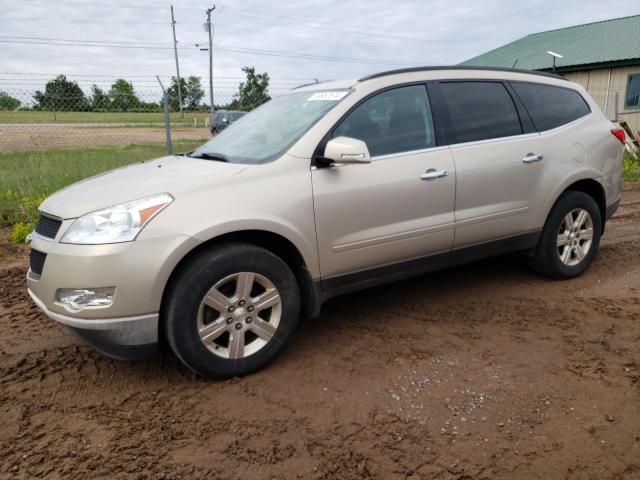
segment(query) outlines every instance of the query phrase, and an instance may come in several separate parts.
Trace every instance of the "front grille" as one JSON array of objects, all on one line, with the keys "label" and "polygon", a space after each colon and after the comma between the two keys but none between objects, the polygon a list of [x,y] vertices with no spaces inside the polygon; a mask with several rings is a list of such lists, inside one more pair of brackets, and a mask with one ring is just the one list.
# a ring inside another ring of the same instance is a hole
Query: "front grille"
[{"label": "front grille", "polygon": [[30,268],[32,272],[38,275],[42,274],[44,263],[45,263],[46,255],[45,253],[32,249],[30,253]]},{"label": "front grille", "polygon": [[62,219],[54,218],[41,214],[37,225],[35,231],[40,235],[44,237],[54,239],[56,236],[62,224]]}]

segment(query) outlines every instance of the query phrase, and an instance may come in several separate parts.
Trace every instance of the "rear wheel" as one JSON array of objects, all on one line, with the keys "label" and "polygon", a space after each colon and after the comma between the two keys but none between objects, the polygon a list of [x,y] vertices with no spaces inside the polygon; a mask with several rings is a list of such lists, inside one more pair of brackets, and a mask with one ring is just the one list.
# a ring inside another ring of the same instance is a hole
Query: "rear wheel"
[{"label": "rear wheel", "polygon": [[549,215],[534,255],[530,262],[533,269],[539,273],[551,278],[560,279],[572,278],[583,273],[591,263],[599,245],[602,228],[602,220],[600,210],[594,199],[585,193],[576,191],[567,191],[559,198]]},{"label": "rear wheel", "polygon": [[209,377],[227,377],[243,375],[259,369],[275,357],[292,333],[298,321],[300,298],[299,289],[294,275],[289,268],[281,259],[265,249],[248,244],[233,244],[218,247],[195,256],[182,267],[173,285],[165,311],[165,333],[171,347],[180,360],[198,374]]}]

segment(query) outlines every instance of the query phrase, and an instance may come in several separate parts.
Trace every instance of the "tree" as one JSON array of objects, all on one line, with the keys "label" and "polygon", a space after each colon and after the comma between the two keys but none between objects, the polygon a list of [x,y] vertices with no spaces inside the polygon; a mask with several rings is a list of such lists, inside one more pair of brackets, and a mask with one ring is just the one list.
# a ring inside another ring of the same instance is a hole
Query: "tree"
[{"label": "tree", "polygon": [[[191,76],[186,79],[182,78],[180,79],[180,83],[184,108],[192,110],[198,109],[201,101],[205,94],[199,78],[195,76]],[[176,77],[171,77],[171,84],[167,91],[172,111],[178,111],[179,109],[178,82]]]},{"label": "tree", "polygon": [[186,89],[182,91],[185,92],[183,99],[185,106],[190,109],[197,109],[205,94],[205,93],[201,85],[200,78],[195,76],[189,76],[186,83]]},{"label": "tree", "polygon": [[0,110],[12,110],[10,111],[17,110],[21,104],[20,100],[10,96],[9,94],[3,91],[0,91]]},{"label": "tree", "polygon": [[255,74],[255,67],[245,67],[241,70],[246,74],[246,82],[241,83],[239,87],[239,92],[236,99],[239,105],[239,109],[246,111],[252,110],[271,99],[268,93],[269,77],[267,73]]},{"label": "tree", "polygon": [[111,106],[110,98],[101,88],[94,84],[91,88],[92,93],[90,102],[93,111],[109,111]]},{"label": "tree", "polygon": [[65,75],[60,75],[55,78],[47,82],[44,93],[40,91],[35,91],[34,98],[38,103],[39,108],[48,110],[61,111],[87,111],[89,106],[84,93],[75,81],[70,81],[66,79]]},{"label": "tree", "polygon": [[140,101],[136,95],[132,84],[124,79],[117,79],[112,85],[109,92],[109,97],[111,104],[111,109],[115,111],[129,111],[138,109],[140,106]]}]

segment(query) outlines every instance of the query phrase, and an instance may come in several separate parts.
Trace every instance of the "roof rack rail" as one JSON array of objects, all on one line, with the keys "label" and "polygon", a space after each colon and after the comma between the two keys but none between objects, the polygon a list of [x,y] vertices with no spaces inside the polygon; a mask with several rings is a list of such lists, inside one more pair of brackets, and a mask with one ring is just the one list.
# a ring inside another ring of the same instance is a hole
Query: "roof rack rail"
[{"label": "roof rack rail", "polygon": [[294,87],[290,90],[294,90],[308,86],[325,83],[329,82],[327,81],[329,80],[317,81],[316,79],[316,81],[303,84]]},{"label": "roof rack rail", "polygon": [[485,67],[461,65],[454,65],[452,66],[435,66],[413,67],[386,71],[373,74],[358,79],[358,82],[361,82],[381,77],[390,75],[415,72],[428,71],[453,70],[478,70],[523,73],[536,75],[559,79],[566,80],[566,78],[555,74],[545,72],[521,69],[494,67]]}]

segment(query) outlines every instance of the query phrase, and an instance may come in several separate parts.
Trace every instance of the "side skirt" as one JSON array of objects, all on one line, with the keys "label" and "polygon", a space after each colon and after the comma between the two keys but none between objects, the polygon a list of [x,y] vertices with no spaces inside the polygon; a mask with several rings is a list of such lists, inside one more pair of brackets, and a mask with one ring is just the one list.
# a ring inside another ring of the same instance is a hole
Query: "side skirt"
[{"label": "side skirt", "polygon": [[397,281],[453,266],[464,264],[507,253],[532,249],[537,245],[541,230],[537,230],[524,233],[470,245],[411,259],[327,277],[313,281],[314,301],[318,303],[313,310],[315,316],[319,316],[321,304],[332,297],[383,284]]}]

